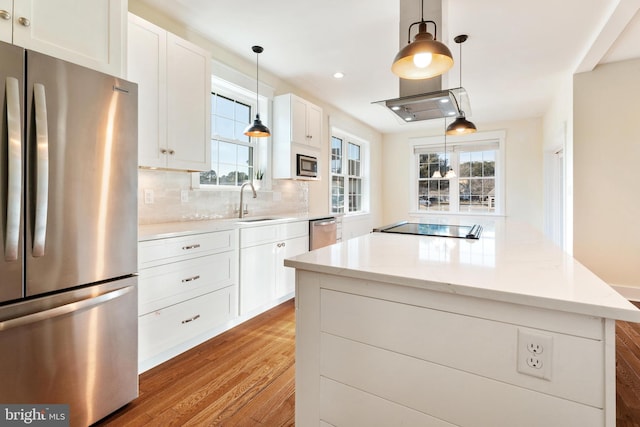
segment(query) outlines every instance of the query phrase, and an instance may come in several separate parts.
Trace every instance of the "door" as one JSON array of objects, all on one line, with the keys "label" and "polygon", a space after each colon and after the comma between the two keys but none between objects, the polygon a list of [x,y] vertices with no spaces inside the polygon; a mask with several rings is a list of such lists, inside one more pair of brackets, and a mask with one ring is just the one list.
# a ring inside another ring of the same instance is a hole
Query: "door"
[{"label": "door", "polygon": [[29,296],[129,275],[137,271],[137,85],[117,78],[31,51],[27,51],[26,107],[27,111],[27,179],[28,196],[26,200],[26,292]]},{"label": "door", "polygon": [[23,239],[22,226],[23,200],[23,166],[24,133],[22,128],[24,105],[23,97],[24,69],[24,49],[0,42],[0,107],[1,116],[0,125],[1,129],[0,136],[0,302],[23,297],[22,251]]}]

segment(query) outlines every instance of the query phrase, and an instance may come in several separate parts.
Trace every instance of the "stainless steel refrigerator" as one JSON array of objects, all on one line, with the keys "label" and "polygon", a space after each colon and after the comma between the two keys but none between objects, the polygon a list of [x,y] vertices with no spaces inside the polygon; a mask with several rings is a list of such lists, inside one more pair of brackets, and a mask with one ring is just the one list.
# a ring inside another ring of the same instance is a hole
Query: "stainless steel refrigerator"
[{"label": "stainless steel refrigerator", "polygon": [[0,49],[1,134],[0,139],[0,404],[69,404],[71,425],[90,425],[138,396],[137,359],[137,155],[137,85],[129,82],[2,42]]}]

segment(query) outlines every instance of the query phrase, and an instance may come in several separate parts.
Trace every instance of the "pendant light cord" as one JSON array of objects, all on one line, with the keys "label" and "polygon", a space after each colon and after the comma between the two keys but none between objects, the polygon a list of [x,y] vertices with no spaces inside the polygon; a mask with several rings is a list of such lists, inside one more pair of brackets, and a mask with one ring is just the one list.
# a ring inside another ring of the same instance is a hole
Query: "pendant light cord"
[{"label": "pendant light cord", "polygon": [[256,52],[256,116],[259,117],[259,91],[258,93],[259,87],[259,64],[258,66],[259,60],[259,52]]}]

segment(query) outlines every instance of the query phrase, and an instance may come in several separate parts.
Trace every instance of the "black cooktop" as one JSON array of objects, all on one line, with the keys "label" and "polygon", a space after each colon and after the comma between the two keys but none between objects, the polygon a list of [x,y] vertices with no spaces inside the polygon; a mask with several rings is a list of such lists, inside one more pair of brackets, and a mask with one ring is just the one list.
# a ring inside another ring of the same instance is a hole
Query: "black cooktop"
[{"label": "black cooktop", "polygon": [[459,225],[434,224],[416,223],[408,223],[407,221],[379,228],[372,231],[377,232],[404,234],[447,237],[471,239],[479,239],[482,229],[480,225],[476,224],[471,226]]}]

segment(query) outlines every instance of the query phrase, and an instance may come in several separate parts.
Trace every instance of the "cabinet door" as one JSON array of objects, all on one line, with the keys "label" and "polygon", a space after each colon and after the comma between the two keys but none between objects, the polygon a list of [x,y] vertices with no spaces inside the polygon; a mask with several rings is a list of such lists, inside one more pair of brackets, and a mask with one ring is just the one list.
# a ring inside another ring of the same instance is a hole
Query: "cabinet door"
[{"label": "cabinet door", "polygon": [[322,141],[322,109],[312,104],[307,104],[307,126],[308,138],[307,140],[308,144],[316,148],[320,148]]},{"label": "cabinet door", "polygon": [[8,43],[12,43],[13,31],[12,25],[13,19],[13,4],[12,0],[0,0],[0,12],[2,15],[0,18],[0,41]]},{"label": "cabinet door", "polygon": [[129,15],[128,38],[128,80],[138,83],[138,141],[139,165],[149,167],[166,167],[167,156],[162,151],[166,151],[167,134],[164,119],[167,110],[166,97],[166,31],[133,15]]},{"label": "cabinet door", "polygon": [[276,297],[279,298],[295,291],[295,270],[296,269],[284,266],[284,259],[298,255],[299,255],[308,251],[308,236],[285,240],[279,249],[276,264]]},{"label": "cabinet door", "polygon": [[13,25],[13,43],[20,46],[53,56],[113,75],[124,76],[124,57],[126,38],[126,22],[127,0],[96,0],[88,1],[66,0],[21,0],[14,2]]},{"label": "cabinet door", "polygon": [[240,315],[244,315],[268,303],[274,298],[275,278],[275,263],[277,244],[275,243],[266,244],[240,249]]},{"label": "cabinet door", "polygon": [[210,119],[211,85],[210,58],[208,52],[168,32],[167,37],[167,94],[168,106],[167,110],[168,164],[169,168],[198,171],[205,171],[210,170]]},{"label": "cabinet door", "polygon": [[291,136],[292,142],[300,144],[306,144],[307,142],[306,113],[307,115],[307,102],[294,96],[291,96]]}]

